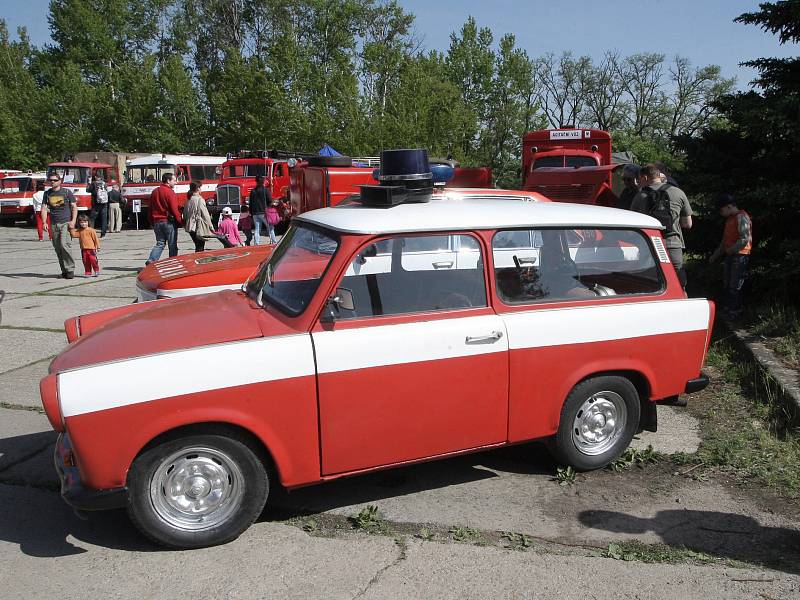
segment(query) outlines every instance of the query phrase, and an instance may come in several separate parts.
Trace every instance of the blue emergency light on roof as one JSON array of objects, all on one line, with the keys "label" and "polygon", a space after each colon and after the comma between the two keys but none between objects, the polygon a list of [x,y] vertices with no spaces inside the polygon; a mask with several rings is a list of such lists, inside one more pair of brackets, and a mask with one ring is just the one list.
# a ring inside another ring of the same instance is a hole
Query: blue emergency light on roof
[{"label": "blue emergency light on roof", "polygon": [[381,152],[381,166],[378,172],[373,175],[380,181],[380,185],[361,185],[360,202],[365,205],[389,207],[404,203],[429,201],[433,191],[433,176],[426,149],[403,149],[401,150],[385,150]]},{"label": "blue emergency light on roof", "polygon": [[436,186],[443,186],[448,182],[454,178],[454,169],[451,165],[445,164],[432,164],[431,169],[433,177],[433,184]]}]

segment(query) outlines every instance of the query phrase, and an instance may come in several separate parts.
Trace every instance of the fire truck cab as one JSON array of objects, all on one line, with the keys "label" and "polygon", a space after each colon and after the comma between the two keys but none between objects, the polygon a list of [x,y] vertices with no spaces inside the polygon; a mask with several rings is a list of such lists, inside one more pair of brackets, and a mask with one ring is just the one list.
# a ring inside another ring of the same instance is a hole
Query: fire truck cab
[{"label": "fire truck cab", "polygon": [[271,157],[269,151],[241,151],[237,157],[226,160],[222,165],[215,194],[208,198],[207,202],[209,210],[212,214],[218,214],[227,206],[237,215],[249,196],[250,192],[256,185],[256,176],[264,176],[264,184],[269,190],[273,198],[285,203],[288,199],[290,177],[289,159]]},{"label": "fire truck cab", "polygon": [[616,198],[612,190],[612,173],[619,166],[612,164],[611,137],[606,130],[566,128],[562,129],[527,132],[523,138],[523,153],[522,158],[524,189],[538,192],[555,201],[613,206]]},{"label": "fire truck cab", "polygon": [[45,172],[35,173],[29,172],[25,174],[11,175],[0,179],[0,220],[5,225],[11,225],[18,220],[25,220],[30,223],[34,222],[33,196],[38,182],[45,182]]},{"label": "fire truck cab", "polygon": [[47,172],[48,177],[55,172],[62,178],[62,187],[71,191],[75,197],[79,211],[91,210],[91,194],[85,190],[91,178],[102,175],[103,179],[108,182],[118,176],[111,165],[97,162],[68,161],[64,162],[55,162],[48,165]]}]

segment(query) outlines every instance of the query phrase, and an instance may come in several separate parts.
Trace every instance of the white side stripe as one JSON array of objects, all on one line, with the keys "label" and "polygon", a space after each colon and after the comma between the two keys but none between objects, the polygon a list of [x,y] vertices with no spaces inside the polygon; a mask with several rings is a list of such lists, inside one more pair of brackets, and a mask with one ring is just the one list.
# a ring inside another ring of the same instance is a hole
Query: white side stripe
[{"label": "white side stripe", "polygon": [[67,417],[181,395],[268,381],[315,375],[310,336],[304,334],[274,338],[265,338],[165,353],[87,367],[61,373],[58,378],[62,412]]},{"label": "white side stripe", "polygon": [[[503,321],[496,315],[481,316],[452,319],[439,319],[405,324],[369,327],[313,333],[319,374],[330,373],[390,365],[412,363],[504,352],[509,349]],[[486,336],[498,331],[503,335],[493,343],[466,344],[467,336]]]},{"label": "white side stripe", "polygon": [[510,349],[517,349],[554,346],[625,339],[681,332],[707,330],[709,315],[709,301],[701,299],[630,303],[547,310],[542,309],[503,315],[508,330]]}]

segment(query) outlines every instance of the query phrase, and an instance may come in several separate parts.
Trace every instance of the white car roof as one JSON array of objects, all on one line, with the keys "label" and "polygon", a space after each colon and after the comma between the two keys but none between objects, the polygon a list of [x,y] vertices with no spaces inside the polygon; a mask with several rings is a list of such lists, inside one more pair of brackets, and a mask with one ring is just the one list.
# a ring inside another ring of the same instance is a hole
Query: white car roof
[{"label": "white car roof", "polygon": [[9,180],[13,181],[15,180],[30,179],[42,180],[46,179],[46,172],[36,172],[33,173],[18,174],[6,177],[5,180]]},{"label": "white car roof", "polygon": [[574,228],[611,227],[663,229],[661,223],[652,217],[632,211],[580,204],[510,200],[501,197],[493,199],[448,198],[444,199],[434,199],[426,203],[410,203],[387,208],[366,207],[358,203],[344,204],[334,207],[315,210],[294,217],[299,221],[311,223],[344,233],[375,234],[428,231],[523,228],[530,227],[555,227],[560,226]]},{"label": "white car roof", "polygon": [[161,154],[153,154],[148,156],[134,158],[126,161],[126,165],[130,167],[165,164],[172,165],[220,165],[226,161],[226,157],[222,156],[209,156]]}]

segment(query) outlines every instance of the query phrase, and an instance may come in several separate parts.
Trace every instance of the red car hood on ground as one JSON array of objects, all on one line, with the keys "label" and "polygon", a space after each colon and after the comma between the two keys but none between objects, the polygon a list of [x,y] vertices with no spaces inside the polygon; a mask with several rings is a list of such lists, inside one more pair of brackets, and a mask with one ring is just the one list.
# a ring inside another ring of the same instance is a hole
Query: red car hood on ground
[{"label": "red car hood on ground", "polygon": [[[51,362],[49,372],[53,373],[99,363],[195,347],[249,339],[262,336],[290,333],[288,329],[267,316],[241,292],[225,291],[220,293],[200,295],[101,311],[79,318],[82,327],[81,336]],[[146,373],[132,373],[131,377],[147,377]],[[266,332],[265,323],[269,325]]]},{"label": "red car hood on ground", "polygon": [[262,261],[269,256],[274,248],[273,244],[221,249],[177,256],[157,261],[144,268],[137,277],[137,289],[154,297],[157,295],[174,297],[214,291],[241,286],[251,275]]}]

